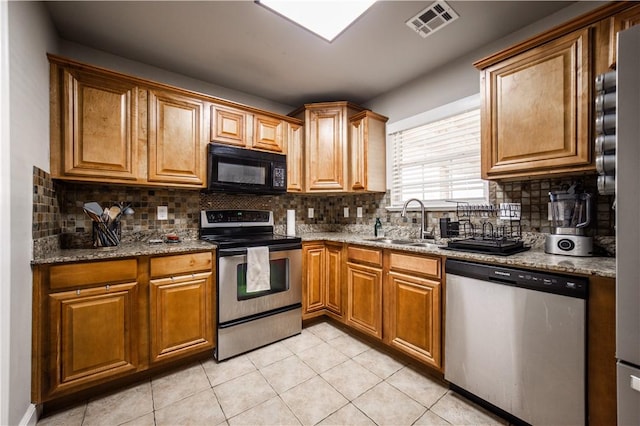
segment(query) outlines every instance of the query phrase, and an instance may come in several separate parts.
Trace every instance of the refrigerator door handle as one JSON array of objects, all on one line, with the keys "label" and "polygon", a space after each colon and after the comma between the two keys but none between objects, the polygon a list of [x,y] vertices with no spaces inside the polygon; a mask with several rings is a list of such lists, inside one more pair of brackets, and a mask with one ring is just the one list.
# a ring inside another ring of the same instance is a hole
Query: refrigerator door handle
[{"label": "refrigerator door handle", "polygon": [[634,390],[640,392],[640,377],[637,377],[633,375],[630,375],[630,388]]}]

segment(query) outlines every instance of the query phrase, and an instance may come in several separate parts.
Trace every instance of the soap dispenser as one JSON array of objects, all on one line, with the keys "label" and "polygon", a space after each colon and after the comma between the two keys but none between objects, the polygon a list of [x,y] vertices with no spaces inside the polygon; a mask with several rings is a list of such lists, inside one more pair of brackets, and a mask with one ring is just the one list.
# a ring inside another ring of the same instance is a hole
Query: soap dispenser
[{"label": "soap dispenser", "polygon": [[384,237],[384,232],[382,228],[382,224],[380,220],[380,218],[376,218],[376,221],[374,227],[374,236],[377,237]]}]

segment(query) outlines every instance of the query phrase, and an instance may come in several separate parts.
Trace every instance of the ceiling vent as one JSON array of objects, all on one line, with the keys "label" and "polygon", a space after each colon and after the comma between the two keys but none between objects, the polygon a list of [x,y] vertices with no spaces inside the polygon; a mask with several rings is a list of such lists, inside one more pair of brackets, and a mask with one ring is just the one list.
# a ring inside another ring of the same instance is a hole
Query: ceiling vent
[{"label": "ceiling vent", "polygon": [[459,17],[453,9],[448,4],[443,1],[436,1],[407,21],[406,24],[410,28],[424,38],[454,21]]}]

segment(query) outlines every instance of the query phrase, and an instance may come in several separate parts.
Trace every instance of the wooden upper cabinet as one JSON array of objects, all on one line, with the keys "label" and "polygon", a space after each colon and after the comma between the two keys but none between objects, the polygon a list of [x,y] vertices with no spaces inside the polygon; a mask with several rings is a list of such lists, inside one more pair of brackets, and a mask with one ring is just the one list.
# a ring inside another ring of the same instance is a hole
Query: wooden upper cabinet
[{"label": "wooden upper cabinet", "polygon": [[221,143],[242,147],[246,147],[251,133],[251,115],[244,111],[227,107],[213,105],[211,108],[211,141]]},{"label": "wooden upper cabinet", "polygon": [[367,110],[354,115],[349,121],[350,141],[349,176],[350,191],[386,192],[386,139],[385,124],[388,118]]},{"label": "wooden upper cabinet", "polygon": [[291,191],[310,193],[341,192],[363,192],[367,191],[382,192],[386,190],[386,137],[385,126],[388,118],[348,102],[342,101],[307,104],[288,115],[304,120],[304,184],[301,188],[297,187]]},{"label": "wooden upper cabinet", "polygon": [[300,125],[292,123],[286,123],[287,163],[287,192],[297,192],[299,193],[304,191],[304,152],[303,137],[304,127]]},{"label": "wooden upper cabinet", "polygon": [[297,111],[291,114],[299,113],[305,119],[305,192],[310,193],[333,192],[345,192],[349,190],[348,183],[349,154],[348,150],[349,124],[349,118],[364,109],[347,102],[329,102],[325,103],[306,104],[303,109]]},{"label": "wooden upper cabinet", "polygon": [[148,181],[155,183],[180,184],[199,187],[204,187],[206,180],[206,146],[207,142],[204,129],[204,102],[166,91],[153,91],[149,91],[149,127],[148,166]]},{"label": "wooden upper cabinet", "polygon": [[267,116],[255,114],[253,118],[254,124],[254,133],[251,148],[279,153],[286,153],[286,146],[284,142],[284,134],[285,122],[279,119]]},{"label": "wooden upper cabinet", "polygon": [[609,69],[615,69],[617,60],[616,56],[617,46],[617,33],[630,28],[636,25],[640,24],[640,5],[636,5],[628,9],[617,14],[610,18],[609,27]]},{"label": "wooden upper cabinet", "polygon": [[138,179],[136,150],[137,138],[137,111],[138,89],[135,84],[110,78],[102,74],[75,70],[62,70],[52,66],[51,103],[51,137],[52,141],[51,158],[52,177],[76,180],[96,180],[122,182],[134,182]]},{"label": "wooden upper cabinet", "polygon": [[320,191],[339,191],[345,189],[345,166],[344,162],[346,142],[346,135],[344,123],[344,108],[340,107],[309,108],[306,123],[307,132],[305,157],[307,177],[307,188],[309,192]]},{"label": "wooden upper cabinet", "polygon": [[590,28],[584,28],[484,68],[481,74],[483,103],[482,110],[482,177],[486,179],[516,178],[557,175],[595,170],[591,157],[591,149],[589,113],[592,82],[590,47]]}]

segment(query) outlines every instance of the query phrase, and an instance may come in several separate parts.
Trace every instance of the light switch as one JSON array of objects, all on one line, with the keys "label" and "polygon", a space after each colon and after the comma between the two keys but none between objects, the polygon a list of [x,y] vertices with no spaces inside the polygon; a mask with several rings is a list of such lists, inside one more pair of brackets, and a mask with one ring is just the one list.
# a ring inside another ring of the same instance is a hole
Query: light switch
[{"label": "light switch", "polygon": [[356,214],[357,218],[362,218],[363,216],[363,208],[361,207],[357,207],[357,212]]},{"label": "light switch", "polygon": [[349,217],[349,209],[348,207],[344,207],[344,217],[347,218]]},{"label": "light switch", "polygon": [[314,208],[308,208],[308,218],[310,219],[314,218]]},{"label": "light switch", "polygon": [[157,220],[168,220],[168,207],[166,206],[157,206]]}]

